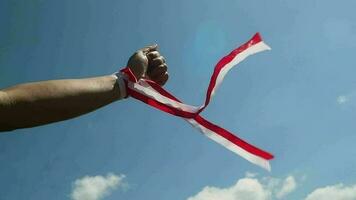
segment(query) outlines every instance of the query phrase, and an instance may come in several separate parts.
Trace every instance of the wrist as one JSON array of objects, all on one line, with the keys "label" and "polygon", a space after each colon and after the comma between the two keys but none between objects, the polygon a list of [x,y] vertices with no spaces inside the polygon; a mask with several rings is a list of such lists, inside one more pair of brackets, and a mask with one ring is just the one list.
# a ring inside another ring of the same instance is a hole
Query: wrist
[{"label": "wrist", "polygon": [[123,99],[128,97],[127,88],[127,83],[125,75],[121,72],[117,72],[112,75],[116,78],[116,82],[115,84],[119,90],[119,99]]}]

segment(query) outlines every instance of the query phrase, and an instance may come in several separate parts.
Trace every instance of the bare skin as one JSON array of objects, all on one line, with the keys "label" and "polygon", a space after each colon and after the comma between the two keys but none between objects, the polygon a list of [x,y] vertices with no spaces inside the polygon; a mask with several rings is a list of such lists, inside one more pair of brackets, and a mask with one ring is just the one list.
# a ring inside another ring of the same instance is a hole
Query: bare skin
[{"label": "bare skin", "polygon": [[[120,91],[116,81],[116,76],[110,75],[90,78],[76,79],[52,80],[22,84],[0,90],[0,131],[9,131],[21,128],[27,128],[65,120],[79,116],[97,109],[120,99]],[[150,79],[163,86],[168,79],[167,66],[164,59],[157,50],[157,45],[152,45],[136,51],[129,59],[127,66],[129,66],[137,79],[145,77]]]}]

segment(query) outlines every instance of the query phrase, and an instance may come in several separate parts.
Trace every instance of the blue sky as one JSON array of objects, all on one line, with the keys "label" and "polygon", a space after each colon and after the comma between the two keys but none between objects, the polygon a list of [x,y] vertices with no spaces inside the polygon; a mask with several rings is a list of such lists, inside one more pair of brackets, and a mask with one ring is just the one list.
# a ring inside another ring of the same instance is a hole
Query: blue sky
[{"label": "blue sky", "polygon": [[[203,187],[228,188],[242,181],[253,181],[263,186],[266,191],[281,190],[291,176],[295,185],[285,199],[304,199],[318,188],[324,189],[327,185],[341,195],[342,191],[353,191],[351,199],[356,199],[356,148],[353,143],[356,139],[356,83],[355,74],[356,26],[355,1],[289,0],[278,0],[271,2],[231,0],[209,1],[132,0],[128,1],[65,0],[61,1],[27,0],[1,0],[0,5],[0,88],[30,81],[67,78],[77,78],[111,74],[125,65],[129,56],[137,49],[148,44],[157,43],[169,66],[170,79],[165,87],[186,103],[197,105],[203,102],[206,89],[213,67],[220,57],[247,40],[256,32],[260,32],[272,50],[251,57],[230,72],[211,104],[202,115],[237,134],[248,141],[273,153],[276,157],[271,163],[273,172],[269,173],[246,161],[203,136],[182,120],[160,112],[132,99],[116,102],[104,108],[76,119],[35,128],[21,130],[0,134],[0,199],[8,200],[19,199],[70,199],[75,186],[75,181],[88,177],[99,176],[104,179],[113,174],[117,175],[116,186],[105,199],[143,199],[198,200],[197,194],[204,191]],[[267,189],[272,180],[279,182],[280,188]]]}]

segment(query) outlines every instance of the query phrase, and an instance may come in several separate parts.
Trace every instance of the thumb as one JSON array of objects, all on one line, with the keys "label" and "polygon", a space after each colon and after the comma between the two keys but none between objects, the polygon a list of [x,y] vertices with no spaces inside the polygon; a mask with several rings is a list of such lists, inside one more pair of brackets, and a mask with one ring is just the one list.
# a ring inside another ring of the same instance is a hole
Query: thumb
[{"label": "thumb", "polygon": [[141,49],[140,50],[144,53],[148,53],[152,51],[154,51],[158,49],[158,45],[156,44],[152,44],[154,45],[150,45],[145,47]]}]

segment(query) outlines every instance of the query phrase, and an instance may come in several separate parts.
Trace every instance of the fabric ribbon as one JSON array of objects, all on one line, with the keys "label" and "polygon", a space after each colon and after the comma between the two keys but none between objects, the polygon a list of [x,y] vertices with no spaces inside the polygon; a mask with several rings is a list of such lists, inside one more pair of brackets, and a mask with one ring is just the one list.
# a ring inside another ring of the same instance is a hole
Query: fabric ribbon
[{"label": "fabric ribbon", "polygon": [[273,155],[250,144],[236,136],[230,132],[214,124],[203,118],[200,114],[208,105],[229,70],[249,56],[262,51],[270,50],[270,47],[264,43],[259,33],[256,33],[251,39],[241,46],[235,49],[229,54],[221,59],[216,65],[209,84],[206,95],[205,103],[200,106],[192,106],[183,103],[159,85],[152,81],[147,79],[143,79],[137,80],[129,68],[127,67],[121,70],[121,73],[125,74],[128,79],[126,83],[127,91],[128,95],[147,104],[164,112],[183,118],[194,127],[211,139],[244,158],[249,161],[269,171],[271,170],[269,160],[273,159]]}]

